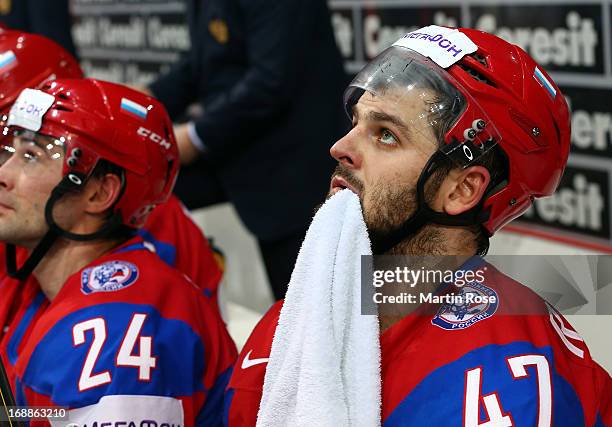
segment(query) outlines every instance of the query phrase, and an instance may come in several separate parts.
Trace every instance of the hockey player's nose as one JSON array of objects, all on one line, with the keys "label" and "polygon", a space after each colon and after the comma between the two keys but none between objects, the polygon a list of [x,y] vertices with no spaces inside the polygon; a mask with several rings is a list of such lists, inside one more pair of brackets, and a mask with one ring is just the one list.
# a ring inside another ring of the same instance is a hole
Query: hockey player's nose
[{"label": "hockey player's nose", "polygon": [[358,137],[356,128],[354,128],[339,140],[331,147],[330,152],[333,158],[337,160],[342,165],[351,168],[357,169],[361,167],[362,159],[362,154],[358,148]]},{"label": "hockey player's nose", "polygon": [[0,159],[0,187],[6,190],[10,190],[14,187],[14,183],[16,178],[17,166],[15,161],[16,157],[14,156],[7,157],[5,160],[4,158]]}]

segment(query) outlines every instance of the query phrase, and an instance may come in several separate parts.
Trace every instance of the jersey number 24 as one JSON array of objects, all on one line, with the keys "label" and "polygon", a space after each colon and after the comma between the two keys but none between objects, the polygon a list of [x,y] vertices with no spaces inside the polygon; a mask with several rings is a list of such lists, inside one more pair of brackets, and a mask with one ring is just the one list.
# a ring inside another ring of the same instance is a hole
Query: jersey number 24
[{"label": "jersey number 24", "polygon": [[[147,314],[137,313],[132,316],[116,356],[116,366],[133,367],[138,369],[138,380],[143,381],[150,381],[152,369],[156,368],[156,358],[152,354],[152,336],[140,336],[143,325],[147,317]],[[93,339],[90,345],[81,373],[78,384],[78,388],[80,392],[112,382],[111,373],[107,370],[93,374],[94,368],[107,338],[107,328],[105,318],[97,317],[73,325],[72,333],[74,346],[79,346],[86,343],[85,331],[93,331]],[[140,354],[133,354],[137,343]]]}]

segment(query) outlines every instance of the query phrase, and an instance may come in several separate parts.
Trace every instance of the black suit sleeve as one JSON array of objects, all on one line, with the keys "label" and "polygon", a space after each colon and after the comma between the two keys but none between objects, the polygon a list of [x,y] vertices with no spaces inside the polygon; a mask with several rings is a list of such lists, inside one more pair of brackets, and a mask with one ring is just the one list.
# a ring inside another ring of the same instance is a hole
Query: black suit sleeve
[{"label": "black suit sleeve", "polygon": [[155,80],[149,87],[155,97],[162,101],[172,119],[174,120],[183,114],[187,106],[196,101],[196,90],[193,66],[193,57],[190,53],[186,53],[177,63],[173,64],[170,70]]},{"label": "black suit sleeve", "polygon": [[309,18],[312,14],[308,5],[309,0],[240,0],[244,18],[246,39],[246,52],[248,67],[241,79],[226,93],[204,106],[205,112],[195,123],[196,132],[203,142],[211,156],[223,156],[244,147],[274,125],[274,119],[286,113],[297,84],[296,69],[303,66],[300,61],[304,56],[300,49],[309,36]]}]

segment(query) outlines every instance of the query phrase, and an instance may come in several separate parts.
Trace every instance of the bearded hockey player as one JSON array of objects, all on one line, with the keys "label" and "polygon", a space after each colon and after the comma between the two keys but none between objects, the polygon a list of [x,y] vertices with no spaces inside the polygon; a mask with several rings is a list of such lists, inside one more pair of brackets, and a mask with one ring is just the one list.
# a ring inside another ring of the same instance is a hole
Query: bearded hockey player
[{"label": "bearded hockey player", "polygon": [[[7,244],[7,273],[22,280],[23,288],[0,346],[20,406],[60,405],[70,408],[69,421],[78,425],[154,422],[191,426],[198,422],[219,425],[223,392],[236,351],[218,314],[198,288],[182,274],[164,263],[137,233],[154,207],[168,200],[178,170],[177,153],[170,120],[158,101],[122,86],[94,80],[58,80],[46,83],[40,90],[25,89],[11,108],[3,133],[0,166],[0,239]],[[26,256],[16,256],[16,246],[28,249]],[[47,424],[41,419],[30,424]]]},{"label": "bearded hockey player", "polygon": [[[610,376],[592,360],[582,339],[559,313],[527,288],[503,275],[480,257],[486,253],[490,236],[526,210],[536,198],[552,194],[559,184],[570,149],[570,120],[567,103],[556,84],[523,50],[492,35],[469,29],[453,29],[431,26],[409,33],[365,66],[345,91],[344,101],[354,127],[330,149],[338,165],[331,181],[330,196],[347,189],[358,195],[374,254],[457,256],[469,259],[461,268],[483,274],[481,282],[465,285],[462,292],[495,298],[483,304],[467,307],[457,303],[423,303],[419,308],[399,317],[380,310],[381,420],[383,426],[543,427],[554,426],[612,426],[612,389]],[[229,426],[255,426],[259,411],[259,426],[269,426],[260,417],[264,409],[284,410],[301,398],[298,394],[260,406],[267,367],[272,365],[273,341],[283,316],[282,302],[273,307],[254,330],[236,364],[226,395],[226,415]],[[331,425],[329,419],[318,419],[316,425]],[[364,393],[370,390],[347,390],[347,395]],[[290,406],[286,413],[307,418],[307,412],[296,415]],[[517,304],[527,306],[523,314],[515,309]],[[329,348],[329,358],[338,349]],[[304,360],[298,353],[293,360]]]}]

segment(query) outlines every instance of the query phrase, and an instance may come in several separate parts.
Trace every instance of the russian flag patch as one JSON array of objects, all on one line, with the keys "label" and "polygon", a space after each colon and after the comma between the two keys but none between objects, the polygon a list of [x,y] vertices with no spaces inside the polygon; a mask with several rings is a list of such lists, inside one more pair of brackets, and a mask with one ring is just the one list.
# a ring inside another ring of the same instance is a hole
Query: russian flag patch
[{"label": "russian flag patch", "polygon": [[148,111],[145,107],[137,103],[125,98],[121,98],[121,110],[132,115],[137,117],[140,119],[145,120],[147,116]]},{"label": "russian flag patch", "polygon": [[16,64],[17,60],[17,59],[13,51],[10,50],[0,54],[0,72],[5,70]]},{"label": "russian flag patch", "polygon": [[534,76],[538,81],[548,92],[553,98],[556,96],[556,90],[552,84],[544,75],[541,70],[537,67],[536,67],[534,72]]}]

